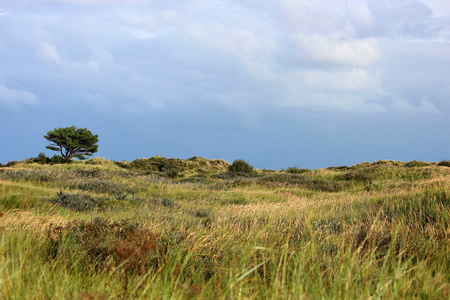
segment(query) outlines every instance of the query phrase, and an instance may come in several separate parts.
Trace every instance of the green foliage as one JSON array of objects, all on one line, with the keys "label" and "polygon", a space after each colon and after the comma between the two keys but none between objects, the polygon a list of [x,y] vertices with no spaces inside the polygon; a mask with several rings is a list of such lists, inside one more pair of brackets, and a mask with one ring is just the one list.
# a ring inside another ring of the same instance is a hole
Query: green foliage
[{"label": "green foliage", "polygon": [[450,161],[448,160],[444,160],[440,162],[439,162],[438,166],[443,166],[450,167]]},{"label": "green foliage", "polygon": [[6,167],[12,167],[20,163],[19,161],[8,161],[8,164],[7,162]]},{"label": "green foliage", "polygon": [[57,193],[57,194],[53,202],[54,203],[62,207],[70,209],[76,211],[85,211],[90,210],[101,207],[104,201],[103,199],[99,199],[91,196],[91,195],[83,193],[72,194],[61,191]]},{"label": "green foliage", "polygon": [[73,125],[72,127],[56,128],[50,131],[44,137],[52,143],[45,148],[60,152],[61,156],[64,161],[70,161],[74,157],[82,160],[86,158],[85,156],[90,156],[98,151],[98,145],[95,144],[98,142],[98,135],[93,135],[92,132],[85,128],[77,128]]},{"label": "green foliage", "polygon": [[351,168],[350,167],[343,165],[344,166],[332,167],[327,168],[328,170],[341,171],[347,170]]},{"label": "green foliage", "polygon": [[51,163],[54,164],[58,164],[63,163],[63,158],[60,156],[56,154],[54,154],[50,160]]},{"label": "green foliage", "polygon": [[32,159],[32,161],[40,164],[46,164],[50,162],[50,159],[44,154],[46,153],[41,152],[36,158]]},{"label": "green foliage", "polygon": [[407,162],[405,165],[405,167],[426,167],[431,165],[431,163],[427,162],[412,160],[414,161]]},{"label": "green foliage", "polygon": [[141,227],[139,223],[126,220],[112,222],[103,218],[96,218],[90,221],[76,221],[70,222],[64,226],[50,226],[47,232],[47,241],[44,252],[46,256],[52,259],[58,258],[66,262],[67,265],[72,266],[75,259],[84,262],[76,267],[81,268],[81,272],[94,268],[99,270],[106,267],[115,267],[121,265],[125,268],[124,272],[131,272],[137,274],[143,274],[151,266],[157,267],[157,261],[150,261],[150,259],[156,255],[160,247],[159,243],[151,232]]},{"label": "green foliage", "polygon": [[253,173],[254,172],[254,168],[249,163],[242,159],[236,159],[238,160],[234,160],[232,164],[228,167],[228,170],[230,173],[245,174]]},{"label": "green foliage", "polygon": [[299,174],[311,172],[311,170],[309,169],[305,169],[303,168],[301,169],[297,167],[289,167],[288,169],[284,170],[285,172],[293,174]]},{"label": "green foliage", "polygon": [[417,171],[410,168],[398,167],[390,165],[382,164],[376,164],[376,165],[364,168],[360,168],[352,169],[344,173],[337,176],[337,180],[349,180],[366,183],[378,180],[404,180],[409,181],[421,179],[425,179],[430,178],[431,174],[432,174],[430,170],[426,169],[422,169]]},{"label": "green foliage", "polygon": [[[448,299],[450,295],[450,265],[448,231],[450,220],[450,169],[433,164],[425,167],[410,167],[406,164],[387,162],[348,168],[319,169],[298,174],[285,171],[258,172],[258,176],[212,176],[224,173],[228,165],[198,158],[181,161],[181,173],[171,180],[154,174],[164,174],[166,170],[149,171],[158,161],[168,165],[168,159],[141,160],[142,170],[129,167],[132,163],[123,162],[124,168],[108,160],[75,161],[70,164],[47,165],[20,163],[15,168],[0,168],[0,299],[386,299]],[[68,208],[62,209],[50,204],[48,199]]]},{"label": "green foliage", "polygon": [[204,177],[224,171],[230,164],[220,159],[212,160],[198,157],[194,157],[187,160],[161,157],[162,156],[153,156],[155,157],[138,159],[131,162],[120,161],[115,163],[118,166],[130,170],[135,170],[149,174],[153,173],[162,176],[175,179],[176,178],[182,178],[194,175]]},{"label": "green foliage", "polygon": [[401,167],[405,165],[405,163],[399,161],[387,160],[380,160],[375,162],[371,164],[374,166],[388,166]]}]

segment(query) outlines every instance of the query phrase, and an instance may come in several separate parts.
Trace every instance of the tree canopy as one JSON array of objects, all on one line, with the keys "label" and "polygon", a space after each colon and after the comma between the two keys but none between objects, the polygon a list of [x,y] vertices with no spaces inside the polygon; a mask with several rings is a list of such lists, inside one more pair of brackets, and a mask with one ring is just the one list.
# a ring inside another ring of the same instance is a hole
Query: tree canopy
[{"label": "tree canopy", "polygon": [[98,135],[91,134],[93,133],[85,128],[77,128],[74,126],[66,127],[56,128],[48,132],[44,137],[52,143],[45,148],[55,151],[59,151],[64,160],[68,161],[75,157],[82,160],[86,158],[85,156],[90,156],[98,151],[98,145],[95,144],[98,142]]}]

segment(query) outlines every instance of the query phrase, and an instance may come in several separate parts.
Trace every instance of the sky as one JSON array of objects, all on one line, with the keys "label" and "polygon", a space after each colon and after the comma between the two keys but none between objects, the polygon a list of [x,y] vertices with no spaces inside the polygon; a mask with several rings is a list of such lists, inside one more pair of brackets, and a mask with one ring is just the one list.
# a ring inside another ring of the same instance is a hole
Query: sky
[{"label": "sky", "polygon": [[42,137],[53,128],[72,126],[88,129],[99,136],[99,151],[93,155],[117,161],[159,156],[186,159],[194,156],[231,161],[242,158],[258,169],[282,169],[294,167],[315,169],[383,160],[412,161],[438,161],[450,159],[450,1],[436,0],[231,0],[227,1],[205,0],[0,0],[0,163],[26,159],[43,152],[50,157],[56,153],[44,147],[50,143]]}]

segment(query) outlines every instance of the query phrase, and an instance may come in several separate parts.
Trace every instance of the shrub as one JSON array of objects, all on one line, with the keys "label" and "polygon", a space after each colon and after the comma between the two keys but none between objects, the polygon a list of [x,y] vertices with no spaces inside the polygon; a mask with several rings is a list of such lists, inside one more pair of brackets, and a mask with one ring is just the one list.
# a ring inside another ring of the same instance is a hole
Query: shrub
[{"label": "shrub", "polygon": [[405,164],[406,167],[421,167],[430,166],[431,164],[431,163],[419,161],[414,160],[412,161],[411,161]]},{"label": "shrub", "polygon": [[228,171],[232,173],[253,173],[254,171],[254,170],[253,166],[252,166],[244,160],[241,159],[237,159],[229,166]]},{"label": "shrub", "polygon": [[399,167],[404,166],[404,163],[402,162],[390,160],[379,160],[372,163],[373,166],[386,166]]},{"label": "shrub", "polygon": [[92,197],[91,195],[79,193],[75,194],[70,194],[59,191],[57,195],[53,201],[54,203],[59,205],[65,208],[70,209],[76,211],[82,211],[91,210],[100,207],[104,200]]},{"label": "shrub", "polygon": [[86,161],[86,164],[93,165],[111,165],[114,163],[104,158],[98,157],[95,158],[92,158]]},{"label": "shrub", "polygon": [[11,167],[19,163],[19,161],[9,161],[6,165],[6,167]]},{"label": "shrub", "polygon": [[[158,262],[156,258],[157,251],[160,249],[160,245],[153,233],[143,227],[138,223],[126,220],[118,221],[113,221],[102,218],[96,218],[89,221],[72,221],[63,226],[59,225],[50,226],[47,232],[47,242],[45,246],[45,252],[48,257],[53,259],[60,258],[72,268],[74,258],[79,258],[82,263],[79,267],[84,268],[89,268],[93,267],[97,269],[106,267],[123,266],[126,277],[128,273],[135,274],[142,274],[151,267],[157,266]],[[125,288],[127,283],[125,280],[124,286]]]},{"label": "shrub", "polygon": [[328,170],[341,171],[345,171],[350,169],[350,167],[343,165],[341,166],[335,167],[331,167],[327,168]]},{"label": "shrub", "polygon": [[366,168],[371,166],[371,163],[369,162],[363,162],[352,166],[352,167],[349,168],[351,169],[359,169]]},{"label": "shrub", "polygon": [[297,167],[289,167],[289,168],[285,170],[285,172],[293,174],[299,174],[311,172],[311,170],[309,169],[300,169]]},{"label": "shrub", "polygon": [[450,167],[450,161],[448,160],[444,160],[440,162],[439,162],[438,166],[443,166]]},{"label": "shrub", "polygon": [[36,162],[41,164],[45,164],[51,161],[50,160],[50,159],[46,157],[46,155],[42,152],[33,160]]},{"label": "shrub", "polygon": [[61,156],[55,154],[50,160],[51,163],[54,164],[60,164],[64,161],[63,160]]}]

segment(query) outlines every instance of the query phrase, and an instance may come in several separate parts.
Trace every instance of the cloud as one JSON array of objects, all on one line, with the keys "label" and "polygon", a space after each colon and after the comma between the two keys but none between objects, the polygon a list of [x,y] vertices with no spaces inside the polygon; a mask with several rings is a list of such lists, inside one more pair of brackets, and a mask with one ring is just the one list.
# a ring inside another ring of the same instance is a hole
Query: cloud
[{"label": "cloud", "polygon": [[99,93],[91,93],[88,91],[84,90],[82,91],[81,92],[81,96],[91,105],[98,105],[103,106],[108,104],[108,102],[105,97],[105,96]]},{"label": "cloud", "polygon": [[10,110],[17,111],[22,110],[23,106],[30,105],[36,105],[40,104],[38,97],[32,93],[28,92],[24,90],[17,90],[8,88],[4,84],[0,84],[0,104]]},{"label": "cloud", "polygon": [[429,38],[433,36],[437,33],[438,29],[432,22],[433,11],[426,5],[422,2],[415,0],[407,0],[385,1],[373,0],[359,1],[349,1],[347,13],[350,23],[358,36],[366,37],[373,36],[387,36],[395,38],[407,37],[412,38]]},{"label": "cloud", "polygon": [[337,30],[341,30],[345,24],[344,22],[342,6],[346,4],[346,0],[336,0],[328,2],[305,1],[291,0],[282,0],[276,11],[278,11],[277,20],[282,23],[290,33],[306,32],[320,34],[328,34]]},{"label": "cloud", "polygon": [[[79,72],[87,70],[92,70],[96,72],[96,73],[100,72],[101,62],[97,60],[93,59],[86,61],[80,61],[69,59],[71,58],[62,59],[58,50],[55,46],[47,42],[40,42],[38,53],[40,59],[54,63],[66,69],[67,69]],[[111,59],[107,52],[103,52],[103,57],[107,60]]]},{"label": "cloud", "polygon": [[381,59],[381,54],[374,39],[365,39],[361,40],[353,39],[340,38],[337,36],[311,35],[299,34],[294,37],[299,50],[304,51],[313,61],[350,66],[360,67],[373,65]]},{"label": "cloud", "polygon": [[353,68],[351,69],[338,69],[331,72],[323,70],[305,70],[293,72],[288,75],[279,78],[278,86],[278,90],[282,92],[277,104],[283,107],[290,107],[294,109],[308,110],[318,112],[323,111],[346,112],[370,114],[376,113],[387,112],[388,110],[382,103],[378,103],[377,99],[384,95],[384,91],[380,81],[380,74],[375,71],[370,71],[363,68]]},{"label": "cloud", "polygon": [[61,63],[61,59],[58,51],[55,46],[52,45],[47,42],[41,42],[39,46],[39,56],[41,59],[50,61],[59,64]]},{"label": "cloud", "polygon": [[425,99],[421,99],[419,103],[415,105],[403,99],[398,99],[394,101],[393,101],[391,105],[391,109],[395,112],[399,112],[405,114],[435,114],[440,112],[434,104],[430,101]]},{"label": "cloud", "polygon": [[[39,63],[27,59],[26,65],[53,64],[54,76],[60,85],[74,85],[95,95],[103,95],[113,102],[123,101],[125,107],[132,101],[138,106],[160,107],[168,110],[182,102],[208,101],[219,106],[233,106],[239,111],[251,107],[277,109],[281,106],[308,108],[326,111],[381,112],[389,109],[408,110],[401,101],[389,106],[388,95],[397,95],[403,99],[411,99],[405,86],[418,88],[418,82],[426,84],[433,80],[424,75],[432,69],[434,63],[425,58],[421,73],[406,72],[400,63],[405,56],[408,64],[424,59],[402,38],[425,39],[434,32],[433,13],[424,3],[414,0],[377,1],[337,0],[317,3],[313,1],[283,0],[279,2],[246,0],[216,1],[203,0],[162,2],[146,1],[131,4],[118,1],[95,0],[91,1],[60,0],[60,9],[52,8],[55,1],[39,1],[38,13],[18,14],[14,22],[4,25],[17,33],[6,35],[1,41],[5,49],[17,46],[24,52],[29,51],[15,40],[31,21],[36,26],[27,40],[37,46]],[[399,91],[400,79],[407,83]],[[392,49],[386,50],[386,43],[391,43]],[[411,104],[415,109],[425,109],[417,105]],[[419,99],[430,93],[420,93]],[[439,100],[431,99],[441,107]]]}]

